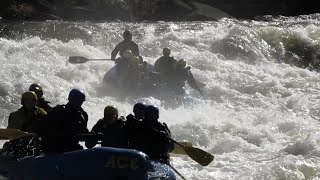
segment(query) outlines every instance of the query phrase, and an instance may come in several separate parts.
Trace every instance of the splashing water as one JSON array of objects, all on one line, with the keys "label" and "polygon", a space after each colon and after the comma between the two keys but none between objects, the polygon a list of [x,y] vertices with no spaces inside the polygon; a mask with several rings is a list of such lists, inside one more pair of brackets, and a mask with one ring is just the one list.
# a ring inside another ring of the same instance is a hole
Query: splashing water
[{"label": "splashing water", "polygon": [[92,58],[108,58],[116,43],[120,42],[122,31],[128,28],[132,30],[134,39],[139,45],[141,53],[145,60],[153,64],[160,55],[163,47],[171,47],[173,57],[186,60],[197,80],[206,84],[203,90],[205,98],[201,98],[194,90],[188,89],[190,97],[195,99],[190,103],[172,108],[164,108],[164,101],[151,97],[146,97],[142,100],[160,107],[160,121],[168,123],[174,138],[179,141],[185,140],[215,155],[215,161],[207,167],[202,167],[185,156],[172,156],[172,164],[188,179],[303,179],[319,179],[320,164],[319,129],[320,74],[301,67],[308,67],[310,63],[316,61],[319,53],[320,32],[319,15],[314,15],[307,18],[278,18],[268,22],[256,21],[242,21],[223,19],[217,22],[198,22],[116,23],[81,23],[52,21],[42,22],[4,23],[0,24],[0,59],[2,65],[0,83],[0,119],[2,127],[6,126],[9,113],[20,107],[20,95],[33,83],[37,82],[43,85],[45,95],[54,105],[66,103],[68,93],[71,88],[78,87],[86,91],[87,99],[83,106],[89,115],[89,129],[93,126],[97,120],[103,116],[103,108],[110,103],[119,107],[121,115],[126,115],[132,111],[133,104],[141,99],[126,100],[113,97],[103,90],[102,79],[105,73],[113,66],[113,62],[88,62],[84,64],[72,65],[67,62],[69,56],[76,55]]}]

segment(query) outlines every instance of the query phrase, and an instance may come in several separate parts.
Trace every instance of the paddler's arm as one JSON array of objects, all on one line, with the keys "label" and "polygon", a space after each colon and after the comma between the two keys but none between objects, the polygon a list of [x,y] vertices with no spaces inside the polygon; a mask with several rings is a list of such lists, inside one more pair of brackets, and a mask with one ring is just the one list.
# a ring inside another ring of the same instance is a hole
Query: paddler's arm
[{"label": "paddler's arm", "polygon": [[102,139],[103,134],[102,133],[103,123],[100,119],[93,127],[90,133],[91,135],[95,135],[95,137],[91,136],[91,138],[87,139],[86,140],[85,146],[88,148],[91,148],[95,146],[98,142],[98,141]]},{"label": "paddler's arm", "polygon": [[120,42],[114,49],[111,53],[111,60],[115,60],[115,59],[117,55],[120,50]]},{"label": "paddler's arm", "polygon": [[133,45],[132,43],[132,52],[134,56],[140,56],[139,51],[138,45],[134,42],[132,40]]},{"label": "paddler's arm", "polygon": [[161,58],[157,59],[154,65],[154,70],[155,72],[159,72],[160,70],[160,59]]}]

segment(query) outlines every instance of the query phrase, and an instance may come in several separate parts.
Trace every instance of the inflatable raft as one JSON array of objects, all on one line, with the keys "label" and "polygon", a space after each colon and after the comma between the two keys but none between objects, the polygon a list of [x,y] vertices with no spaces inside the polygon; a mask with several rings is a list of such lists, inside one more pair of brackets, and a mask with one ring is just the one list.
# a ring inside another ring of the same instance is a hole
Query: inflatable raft
[{"label": "inflatable raft", "polygon": [[84,179],[109,180],[175,180],[176,178],[173,169],[168,165],[153,161],[148,159],[148,156],[141,152],[136,150],[104,147],[97,147],[95,148],[70,152],[62,154],[52,155],[48,155],[33,157],[26,157],[10,163],[8,163],[5,169],[0,170],[1,175],[9,179],[23,179],[42,180],[44,179],[49,180],[57,179],[80,180]]}]

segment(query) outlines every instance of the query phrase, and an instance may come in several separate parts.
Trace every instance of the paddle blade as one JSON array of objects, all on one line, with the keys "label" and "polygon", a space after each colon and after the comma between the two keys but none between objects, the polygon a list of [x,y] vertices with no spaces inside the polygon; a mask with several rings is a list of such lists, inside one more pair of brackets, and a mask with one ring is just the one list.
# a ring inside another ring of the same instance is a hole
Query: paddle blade
[{"label": "paddle blade", "polygon": [[201,88],[205,87],[206,85],[207,84],[197,81],[198,86]]},{"label": "paddle blade", "polygon": [[187,79],[187,81],[190,87],[196,90],[202,95],[203,95],[201,89],[200,90],[199,86],[190,70],[189,71],[189,75]]},{"label": "paddle blade", "polygon": [[86,58],[81,56],[73,56],[69,57],[69,62],[72,64],[78,64],[85,63],[89,61],[90,60]]},{"label": "paddle blade", "polygon": [[192,159],[200,164],[200,165],[205,166],[209,165],[214,159],[214,156],[211,154],[201,149],[193,147],[185,146],[184,145],[184,149],[187,155]]},{"label": "paddle blade", "polygon": [[31,135],[27,133],[16,129],[0,129],[0,140],[18,139],[24,137]]}]

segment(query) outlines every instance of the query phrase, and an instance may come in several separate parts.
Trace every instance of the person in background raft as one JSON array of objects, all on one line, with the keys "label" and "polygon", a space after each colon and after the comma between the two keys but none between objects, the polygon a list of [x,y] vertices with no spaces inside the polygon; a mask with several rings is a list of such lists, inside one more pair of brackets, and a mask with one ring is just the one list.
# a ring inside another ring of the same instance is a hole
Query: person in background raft
[{"label": "person in background raft", "polygon": [[30,91],[23,93],[21,97],[21,103],[22,107],[18,110],[14,112],[9,115],[8,124],[7,128],[11,128],[16,129],[30,133],[37,133],[39,128],[39,125],[42,120],[46,114],[47,114],[45,110],[36,106],[37,104],[37,96],[33,91]]},{"label": "person in background raft", "polygon": [[169,48],[164,48],[163,51],[163,56],[158,59],[155,63],[154,67],[154,71],[159,73],[159,82],[162,88],[164,88],[177,95],[183,95],[185,91],[184,92],[185,83],[188,78],[188,72],[190,69],[190,67],[186,68],[186,62],[183,60],[176,61],[173,57],[169,56],[171,52]]},{"label": "person in background raft", "polygon": [[114,60],[115,60],[118,53],[120,52],[120,56],[122,57],[125,50],[130,50],[133,54],[133,56],[135,56],[139,57],[139,49],[137,44],[133,41],[132,40],[132,35],[131,31],[127,30],[125,30],[123,34],[123,36],[124,40],[117,45],[114,49],[111,54],[111,59]]},{"label": "person in background raft", "polygon": [[116,71],[117,77],[116,82],[118,87],[134,90],[135,89],[140,85],[144,67],[143,63],[140,63],[140,61],[138,57],[134,56],[131,50],[125,50],[122,56],[115,61],[116,65]]},{"label": "person in background raft", "polygon": [[169,48],[163,48],[163,56],[162,56],[158,59],[156,61],[154,65],[153,72],[150,73],[150,78],[149,78],[151,83],[147,84],[150,86],[150,85],[157,86],[157,88],[164,89],[168,88],[167,87],[168,82],[171,81],[172,78],[175,72],[177,61],[173,58],[175,57],[170,56],[171,52]]},{"label": "person in background raft", "polygon": [[167,87],[171,90],[175,92],[175,94],[179,95],[183,95],[185,91],[185,84],[188,79],[190,75],[190,67],[186,67],[186,61],[182,60],[184,59],[179,59],[181,60],[177,61],[175,70],[174,74],[171,79],[167,81]]},{"label": "person in background raft", "polygon": [[40,128],[41,132],[38,134],[43,138],[44,144],[44,151],[47,153],[61,153],[71,151],[79,150],[83,149],[79,143],[81,134],[88,134],[87,124],[88,120],[88,116],[86,112],[81,107],[86,98],[84,93],[78,89],[72,89],[69,94],[68,98],[69,102],[64,105],[57,105],[50,111],[42,122]]},{"label": "person in background raft", "polygon": [[171,136],[171,132],[170,131],[165,123],[161,123],[158,121],[159,115],[159,110],[156,106],[148,105],[145,110],[145,116],[141,122],[141,124],[135,131],[135,136],[136,147],[128,147],[133,148],[141,151],[147,154],[150,158],[150,159],[169,164],[170,157],[169,152],[173,151],[174,146],[173,142],[170,140]]},{"label": "person in background raft", "polygon": [[37,106],[44,109],[47,113],[48,112],[53,108],[49,105],[50,103],[50,102],[44,99],[43,95],[44,93],[43,94],[43,89],[41,85],[37,83],[33,83],[31,86],[30,84],[29,91],[32,91],[36,93],[38,100]]},{"label": "person in background raft", "polygon": [[[101,146],[113,147],[120,148],[126,148],[127,146],[127,138],[126,133],[124,128],[125,122],[124,117],[118,117],[118,109],[114,106],[110,106],[110,105],[105,107],[104,112],[104,117],[97,122],[93,127],[91,132],[97,134],[97,135],[101,134],[102,135],[101,140]],[[95,146],[97,142],[96,140],[91,140],[93,141],[87,141],[86,143],[86,147],[90,148]]]},{"label": "person in background raft", "polygon": [[156,61],[154,65],[154,71],[159,73],[161,77],[162,77],[165,79],[171,77],[172,75],[175,71],[177,63],[177,60],[174,59],[174,57],[170,56],[171,52],[172,51],[168,48],[163,48],[163,56],[162,56],[157,60]]},{"label": "person in background raft", "polygon": [[164,48],[163,51],[163,56],[158,59],[155,63],[154,67],[154,71],[159,73],[159,78],[160,82],[159,82],[162,88],[166,88],[172,93],[176,95],[183,95],[185,92],[184,87],[185,89],[185,82],[187,81],[190,87],[196,90],[202,95],[202,92],[198,84],[195,80],[190,70],[192,68],[188,66],[186,66],[186,60],[185,62],[182,58],[178,61],[173,58],[174,57],[169,57],[171,52],[169,48]]},{"label": "person in background raft", "polygon": [[186,66],[186,61],[185,61],[182,59],[180,59],[177,64],[176,69],[175,75],[172,81],[171,87],[176,87],[175,91],[179,94],[182,94],[184,91],[185,82],[187,81],[188,85],[192,88],[197,91],[202,95],[203,95],[202,91],[199,86],[199,84],[195,79],[193,75],[190,70],[191,68],[190,66]]}]

